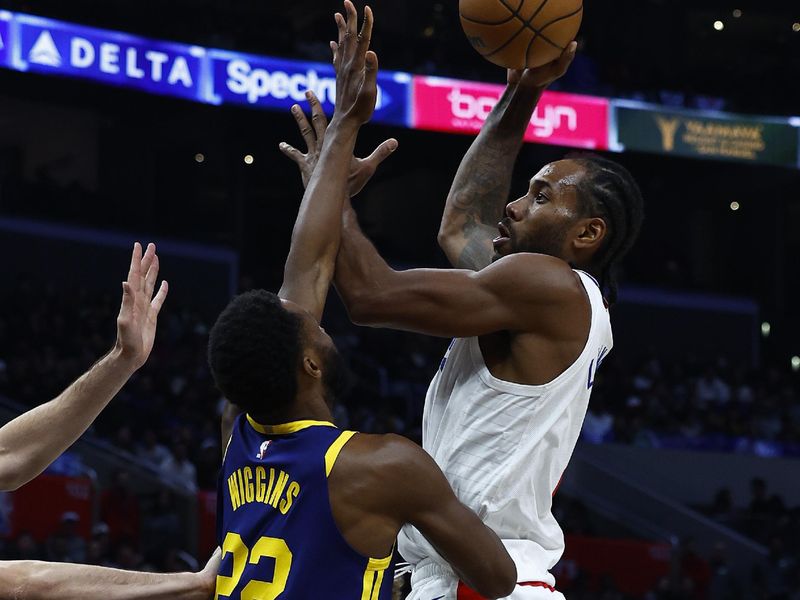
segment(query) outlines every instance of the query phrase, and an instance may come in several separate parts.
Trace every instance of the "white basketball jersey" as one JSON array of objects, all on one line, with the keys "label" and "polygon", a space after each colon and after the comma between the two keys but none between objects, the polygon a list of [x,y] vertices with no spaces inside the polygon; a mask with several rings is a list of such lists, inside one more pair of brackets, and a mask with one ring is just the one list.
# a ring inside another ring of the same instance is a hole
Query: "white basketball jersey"
[{"label": "white basketball jersey", "polygon": [[[475,511],[502,539],[517,566],[519,582],[536,581],[554,585],[554,578],[549,572],[565,550],[563,533],[551,512],[552,498],[577,442],[587,409],[596,370],[612,347],[612,335],[608,311],[597,282],[585,272],[576,271],[586,289],[591,305],[591,327],[585,347],[575,362],[548,384],[532,386],[512,383],[495,378],[485,365],[477,338],[457,339],[453,341],[427,393],[423,418],[423,446],[438,463],[461,501]],[[406,525],[399,537],[399,551],[418,571],[456,578],[445,562],[415,528]]]}]

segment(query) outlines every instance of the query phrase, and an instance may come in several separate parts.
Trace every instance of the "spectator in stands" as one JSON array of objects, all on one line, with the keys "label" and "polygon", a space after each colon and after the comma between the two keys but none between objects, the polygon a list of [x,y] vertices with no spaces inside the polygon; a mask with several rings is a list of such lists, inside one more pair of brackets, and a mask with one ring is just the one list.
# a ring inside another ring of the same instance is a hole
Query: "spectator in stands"
[{"label": "spectator in stands", "polygon": [[728,565],[725,544],[719,541],[715,546],[711,557],[709,563],[711,570],[711,579],[709,584],[708,595],[708,600],[743,600],[744,596],[744,592],[741,580]]},{"label": "spectator in stands", "polygon": [[47,540],[47,550],[48,560],[59,562],[80,563],[86,561],[86,542],[78,533],[78,529],[80,518],[78,514],[72,511],[64,512],[61,517],[59,529]]},{"label": "spectator in stands", "polygon": [[131,489],[129,472],[120,470],[115,473],[113,485],[102,493],[100,513],[102,520],[108,525],[111,542],[115,543],[125,540],[139,540],[140,526],[140,504],[139,499]]},{"label": "spectator in stands", "polygon": [[731,491],[727,488],[721,488],[716,493],[713,502],[708,511],[709,516],[716,521],[722,524],[729,526],[733,523],[735,516]]},{"label": "spectator in stands", "polygon": [[[155,501],[142,521],[142,534],[144,554],[148,561],[158,564],[163,562],[166,551],[180,538],[182,522],[175,505],[173,494],[167,489],[161,489],[156,495]],[[219,465],[219,455],[216,461]]]},{"label": "spectator in stands", "polygon": [[187,490],[193,492],[197,490],[197,482],[196,469],[193,463],[189,460],[187,446],[183,443],[176,443],[173,447],[173,451],[172,456],[162,463],[161,470],[164,475]]},{"label": "spectator in stands", "polygon": [[613,440],[614,418],[607,409],[603,395],[599,395],[593,399],[589,406],[584,422],[582,433],[582,438],[589,442],[597,444]]},{"label": "spectator in stands", "polygon": [[767,496],[767,485],[765,480],[761,478],[753,478],[750,485],[751,499],[748,509],[748,515],[752,518],[761,518],[766,515],[769,509],[769,504]]},{"label": "spectator in stands", "polygon": [[13,560],[36,561],[45,559],[43,553],[39,545],[33,535],[29,532],[22,532],[10,546],[6,560]]},{"label": "spectator in stands", "polygon": [[142,443],[137,452],[138,456],[149,463],[153,467],[157,468],[171,458],[171,454],[167,447],[159,443],[156,433],[153,429],[148,428],[145,432],[142,438]]},{"label": "spectator in stands", "polygon": [[602,576],[600,582],[596,596],[597,600],[624,600],[624,596],[618,589],[612,576],[607,574]]},{"label": "spectator in stands", "polygon": [[697,600],[705,600],[709,583],[711,578],[711,571],[708,562],[699,555],[696,549],[694,538],[686,538],[682,542],[677,550],[678,558],[680,562],[680,571],[686,579],[690,580],[693,593],[691,597]]},{"label": "spectator in stands", "polygon": [[100,566],[111,566],[109,526],[103,522],[98,522],[92,529],[92,537],[87,546],[87,557],[85,563]]},{"label": "spectator in stands", "polygon": [[698,379],[696,386],[695,393],[697,399],[701,407],[726,405],[730,400],[731,393],[729,385],[722,380],[719,376],[716,369],[712,367],[708,367],[702,377]]},{"label": "spectator in stands", "polygon": [[164,571],[169,572],[196,571],[199,567],[197,560],[193,558],[190,554],[184,551],[175,549],[173,548],[168,551],[164,563]]}]

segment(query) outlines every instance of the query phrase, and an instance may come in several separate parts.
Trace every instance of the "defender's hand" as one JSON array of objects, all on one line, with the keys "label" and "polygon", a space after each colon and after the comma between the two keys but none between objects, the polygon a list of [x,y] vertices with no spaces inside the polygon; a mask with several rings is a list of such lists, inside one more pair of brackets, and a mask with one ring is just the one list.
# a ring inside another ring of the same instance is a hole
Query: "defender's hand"
[{"label": "defender's hand", "polygon": [[199,590],[204,599],[209,599],[214,597],[216,585],[216,580],[221,562],[222,553],[219,547],[214,552],[202,571],[198,572],[196,576],[199,580]]},{"label": "defender's hand", "polygon": [[140,368],[146,361],[152,351],[155,335],[158,315],[168,292],[168,284],[163,280],[157,293],[153,296],[159,270],[159,261],[154,244],[149,244],[143,256],[142,247],[138,242],[134,245],[128,277],[123,284],[123,295],[121,307],[117,320],[117,337],[114,351],[134,370]]},{"label": "defender's hand", "polygon": [[346,18],[337,12],[335,18],[339,32],[339,42],[330,42],[334,57],[334,67],[336,71],[336,103],[334,120],[340,119],[360,126],[369,121],[374,111],[377,98],[377,82],[378,62],[377,55],[369,49],[374,22],[372,10],[368,5],[364,10],[364,19],[361,32],[357,32],[358,15],[355,7],[350,0],[344,0]]},{"label": "defender's hand", "polygon": [[577,50],[577,42],[573,41],[568,45],[559,58],[547,64],[537,68],[522,70],[508,70],[508,81],[509,85],[518,85],[521,87],[533,89],[538,88],[545,88],[565,74],[575,57]]},{"label": "defender's hand", "polygon": [[[296,163],[300,169],[303,185],[306,187],[317,164],[322,147],[328,123],[320,102],[314,93],[309,91],[306,95],[311,109],[311,118],[310,122],[299,105],[294,105],[291,109],[306,145],[307,152],[303,153],[292,146],[284,142],[280,144],[280,151]],[[348,185],[348,189],[350,197],[357,195],[372,177],[381,163],[397,149],[398,143],[396,139],[390,138],[379,145],[371,155],[365,158],[358,158],[354,156],[351,161]]]}]

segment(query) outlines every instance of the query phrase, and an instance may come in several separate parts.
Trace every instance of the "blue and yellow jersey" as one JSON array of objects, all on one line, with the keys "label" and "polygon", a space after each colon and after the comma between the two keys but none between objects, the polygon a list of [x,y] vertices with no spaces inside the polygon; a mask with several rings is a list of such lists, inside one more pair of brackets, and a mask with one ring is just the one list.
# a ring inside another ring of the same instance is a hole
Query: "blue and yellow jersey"
[{"label": "blue and yellow jersey", "polygon": [[237,600],[387,600],[391,598],[392,577],[390,568],[391,556],[381,559],[368,558],[358,553],[346,542],[335,523],[329,500],[328,477],[341,449],[355,433],[340,430],[328,422],[301,421],[275,426],[262,426],[246,414],[236,420],[223,465],[218,493],[218,539],[223,552],[222,562],[217,580],[215,598],[233,598]]}]

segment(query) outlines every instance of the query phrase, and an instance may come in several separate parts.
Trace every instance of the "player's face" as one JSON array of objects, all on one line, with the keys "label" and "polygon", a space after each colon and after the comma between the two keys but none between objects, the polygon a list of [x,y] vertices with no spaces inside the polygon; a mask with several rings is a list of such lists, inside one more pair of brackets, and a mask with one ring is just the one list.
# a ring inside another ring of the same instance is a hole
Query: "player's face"
[{"label": "player's face", "polygon": [[323,356],[323,374],[322,381],[326,400],[331,407],[339,399],[350,389],[352,380],[352,374],[342,356],[339,352],[335,345],[332,345]]},{"label": "player's face", "polygon": [[567,258],[571,230],[580,216],[576,186],[586,171],[581,165],[571,160],[562,160],[545,166],[531,181],[527,194],[507,205],[504,217],[498,225],[499,236],[494,239],[495,259],[514,253],[525,252],[545,254],[562,258]]},{"label": "player's face", "polygon": [[350,388],[351,374],[343,358],[336,347],[331,337],[309,312],[291,301],[282,300],[282,305],[289,311],[299,316],[302,320],[303,338],[305,343],[316,351],[321,358],[322,382],[326,399],[331,406],[337,398],[341,397]]}]

